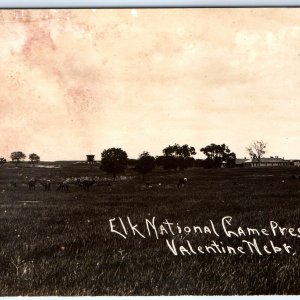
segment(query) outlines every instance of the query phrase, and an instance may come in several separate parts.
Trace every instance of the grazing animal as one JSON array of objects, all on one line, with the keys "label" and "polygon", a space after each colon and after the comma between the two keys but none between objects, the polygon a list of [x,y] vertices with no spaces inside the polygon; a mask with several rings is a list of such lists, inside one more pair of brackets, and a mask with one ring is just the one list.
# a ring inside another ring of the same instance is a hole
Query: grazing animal
[{"label": "grazing animal", "polygon": [[64,191],[68,192],[70,191],[69,188],[68,180],[65,180],[61,182],[60,181],[59,185],[56,190],[59,191]]},{"label": "grazing animal", "polygon": [[89,180],[88,179],[88,177],[82,177],[75,179],[74,182],[78,187],[83,187],[84,180],[85,181]]},{"label": "grazing animal", "polygon": [[83,189],[87,191],[89,190],[90,186],[91,186],[97,182],[94,180],[83,180],[82,185]]},{"label": "grazing animal", "polygon": [[107,186],[111,187],[112,185],[112,183],[108,182],[110,183],[102,182],[98,182],[98,185],[101,186]]},{"label": "grazing animal", "polygon": [[186,184],[188,179],[186,178],[179,178],[177,185],[177,188],[185,187]]},{"label": "grazing animal", "polygon": [[49,180],[47,180],[44,182],[39,183],[43,186],[45,191],[50,191],[51,187],[51,181]]},{"label": "grazing animal", "polygon": [[34,191],[36,186],[37,181],[35,181],[37,180],[33,178],[28,181],[28,186],[30,191]]}]

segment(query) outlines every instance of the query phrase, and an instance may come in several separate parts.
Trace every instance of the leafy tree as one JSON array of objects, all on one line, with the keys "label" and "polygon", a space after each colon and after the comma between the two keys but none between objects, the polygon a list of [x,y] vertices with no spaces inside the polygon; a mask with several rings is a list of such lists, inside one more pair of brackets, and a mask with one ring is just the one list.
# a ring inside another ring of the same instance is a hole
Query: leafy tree
[{"label": "leafy tree", "polygon": [[205,165],[205,160],[201,159],[195,159],[194,166],[197,167],[204,167]]},{"label": "leafy tree", "polygon": [[5,158],[1,157],[3,158],[0,158],[0,167],[4,167],[2,166],[7,162]]},{"label": "leafy tree", "polygon": [[158,167],[163,167],[165,156],[156,156],[155,158],[155,162]]},{"label": "leafy tree", "polygon": [[145,151],[144,152],[140,154],[138,159],[136,163],[136,169],[140,174],[144,175],[150,172],[154,169],[155,165],[155,158],[148,153],[150,152]]},{"label": "leafy tree", "polygon": [[175,171],[178,167],[182,170],[192,166],[194,162],[194,160],[191,156],[196,154],[195,148],[191,147],[186,144],[182,146],[179,146],[181,145],[175,143],[173,146],[170,145],[162,150],[165,158],[163,161],[163,165],[165,169],[169,170],[171,169],[175,169]]},{"label": "leafy tree", "polygon": [[185,170],[183,169],[189,168],[194,166],[195,159],[192,157],[185,157],[187,158],[182,157],[178,157],[177,159],[177,163],[180,170]]},{"label": "leafy tree", "polygon": [[252,159],[257,159],[257,160],[260,164],[261,159],[266,152],[266,148],[267,144],[263,141],[255,141],[248,147],[245,149],[247,150],[249,154]]},{"label": "leafy tree", "polygon": [[178,166],[176,157],[172,156],[166,156],[162,155],[164,156],[157,156],[155,162],[157,166],[162,167],[163,167],[163,169],[168,171],[173,170],[175,171],[176,170]]},{"label": "leafy tree", "polygon": [[186,143],[185,145],[177,147],[176,151],[175,152],[177,156],[186,158],[191,157],[191,156],[196,154],[195,148],[193,147],[189,147]]},{"label": "leafy tree", "polygon": [[163,152],[164,156],[174,156],[174,155],[180,146],[177,144],[172,145],[174,146],[169,145],[169,146],[163,149]]},{"label": "leafy tree", "polygon": [[111,148],[104,150],[101,154],[101,169],[108,173],[112,174],[113,176],[114,182],[115,180],[117,175],[125,170],[127,166],[127,163],[128,157],[126,152],[120,148]]},{"label": "leafy tree", "polygon": [[218,145],[213,143],[199,150],[204,153],[207,157],[205,160],[204,165],[205,168],[219,168],[223,165],[226,167],[233,167],[235,164],[236,157],[235,153],[231,152],[229,148],[224,144]]},{"label": "leafy tree", "polygon": [[171,171],[169,170],[173,170],[176,171],[178,166],[178,165],[176,157],[172,156],[164,156],[163,162],[163,166],[164,170]]},{"label": "leafy tree", "polygon": [[225,167],[230,168],[235,167],[236,159],[236,154],[232,152],[228,153],[225,153],[224,158],[224,162],[223,160]]},{"label": "leafy tree", "polygon": [[40,158],[37,154],[33,153],[29,155],[29,160],[32,161],[30,162],[34,164],[39,162],[40,160]]},{"label": "leafy tree", "polygon": [[135,168],[136,167],[137,159],[128,159],[127,162],[127,166],[130,167]]},{"label": "leafy tree", "polygon": [[10,157],[11,157],[12,162],[15,162],[16,166],[22,161],[26,158],[26,156],[23,152],[19,151],[15,151],[17,152],[12,152]]}]

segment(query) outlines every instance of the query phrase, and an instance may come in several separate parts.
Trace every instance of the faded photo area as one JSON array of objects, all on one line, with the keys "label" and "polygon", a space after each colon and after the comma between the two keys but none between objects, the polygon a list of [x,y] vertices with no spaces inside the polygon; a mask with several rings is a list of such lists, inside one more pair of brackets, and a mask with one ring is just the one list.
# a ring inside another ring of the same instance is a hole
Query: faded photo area
[{"label": "faded photo area", "polygon": [[95,9],[73,10],[4,10],[0,12],[0,180],[0,296],[172,295],[299,295],[300,181],[300,101],[300,9],[221,9]]}]

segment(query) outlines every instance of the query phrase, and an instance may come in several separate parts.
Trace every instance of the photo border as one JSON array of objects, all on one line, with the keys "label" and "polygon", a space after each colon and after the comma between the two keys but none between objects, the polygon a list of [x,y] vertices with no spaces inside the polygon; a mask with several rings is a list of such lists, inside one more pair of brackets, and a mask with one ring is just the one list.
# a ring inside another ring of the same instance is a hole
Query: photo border
[{"label": "photo border", "polygon": [[234,8],[265,7],[300,7],[300,0],[222,0],[150,0],[101,0],[103,1],[95,0],[53,0],[55,1],[47,0],[0,0],[0,9],[15,9],[28,8],[26,9],[49,8],[201,8],[210,7],[223,8],[230,7]]},{"label": "photo border", "polygon": [[[300,0],[214,0],[139,0],[106,0],[102,1],[92,0],[57,0],[53,1],[49,0],[0,0],[0,10],[28,9],[131,9],[135,8],[139,9],[149,9],[204,8],[300,8]],[[263,295],[243,296],[191,296],[187,295],[185,296],[134,296],[134,299],[151,300],[162,300],[166,299],[170,300],[183,299],[189,300],[200,299],[204,299],[223,300],[224,297],[227,299],[242,300],[252,298],[263,300],[282,300],[287,298],[292,299],[298,299],[300,295]],[[41,300],[45,299],[50,300],[62,300],[71,298],[76,299],[93,299],[97,298],[105,300],[117,300],[127,298],[132,298],[132,296],[33,296],[4,296],[3,299],[17,300],[33,298],[37,300]]]}]

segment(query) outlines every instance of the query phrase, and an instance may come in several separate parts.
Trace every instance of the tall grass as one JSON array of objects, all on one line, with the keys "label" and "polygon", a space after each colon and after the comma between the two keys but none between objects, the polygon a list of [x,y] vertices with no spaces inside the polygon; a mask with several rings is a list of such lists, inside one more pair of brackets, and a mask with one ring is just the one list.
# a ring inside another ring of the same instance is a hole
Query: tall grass
[{"label": "tall grass", "polygon": [[[210,219],[217,221],[227,215],[233,216],[235,225],[261,227],[271,220],[275,220],[286,226],[300,226],[299,221],[300,181],[286,179],[291,175],[300,173],[296,168],[287,168],[211,170],[193,169],[184,172],[184,176],[188,177],[188,186],[184,189],[176,189],[177,178],[183,174],[156,171],[145,179],[153,188],[147,188],[142,180],[133,173],[126,174],[129,179],[116,182],[112,187],[96,185],[86,192],[75,186],[71,186],[71,193],[56,192],[53,185],[51,192],[44,192],[41,186],[34,192],[28,191],[25,178],[31,176],[53,178],[72,176],[93,175],[108,178],[95,166],[76,166],[59,163],[63,166],[59,169],[27,168],[0,168],[0,292],[1,296],[14,295],[214,295],[299,294],[299,255],[229,255],[223,254],[209,255],[174,256],[168,248],[164,237],[157,240],[154,236],[144,239],[132,236],[126,239],[110,232],[109,219],[120,217],[124,219],[128,216],[141,226],[144,219],[156,216],[158,223],[166,219],[185,225],[207,224]],[[299,239],[288,237],[284,240],[299,250]],[[192,240],[200,244],[209,241],[209,236],[205,235]],[[226,237],[219,239],[227,244]],[[17,182],[16,188],[9,182]]]}]

